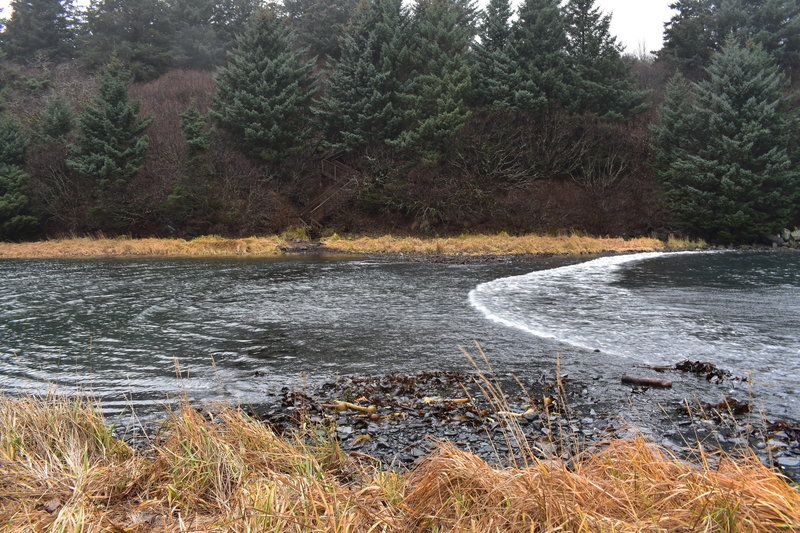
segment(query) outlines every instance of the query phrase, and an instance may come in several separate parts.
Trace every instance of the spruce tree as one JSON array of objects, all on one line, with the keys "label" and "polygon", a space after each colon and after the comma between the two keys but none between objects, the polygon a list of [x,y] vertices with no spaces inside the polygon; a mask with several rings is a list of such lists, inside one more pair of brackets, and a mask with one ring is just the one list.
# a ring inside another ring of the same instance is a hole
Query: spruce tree
[{"label": "spruce tree", "polygon": [[48,103],[39,120],[37,131],[38,136],[47,141],[54,140],[62,140],[75,128],[75,113],[67,102],[62,98],[56,95]]},{"label": "spruce tree", "polygon": [[10,166],[22,167],[25,162],[25,155],[28,145],[28,140],[17,121],[11,117],[4,114],[0,116],[0,163]]},{"label": "spruce tree", "polygon": [[514,59],[512,47],[512,32],[510,21],[512,13],[509,0],[490,0],[485,12],[479,29],[480,41],[474,48],[474,101],[478,106],[501,107],[509,107],[515,104],[515,99],[518,71],[518,66]]},{"label": "spruce tree", "polygon": [[753,42],[762,46],[790,76],[798,77],[800,68],[800,4],[795,0],[677,0],[669,6],[677,12],[665,26],[663,47],[658,56],[671,63],[693,78],[702,76],[711,59],[713,53],[721,48],[729,38],[734,38],[741,44]]},{"label": "spruce tree", "polygon": [[171,25],[170,53],[172,66],[179,68],[198,69],[209,69],[224,62],[225,48],[212,22],[214,13],[215,0],[169,0],[169,14]]},{"label": "spruce tree", "polygon": [[513,49],[519,75],[515,80],[515,104],[520,108],[536,111],[548,104],[565,104],[568,99],[567,83],[569,74],[566,57],[567,40],[565,22],[559,6],[559,0],[524,0],[519,10],[519,17],[514,26]]},{"label": "spruce tree", "polygon": [[41,55],[51,59],[63,59],[71,57],[74,51],[75,29],[75,22],[73,14],[72,0],[11,0],[10,5],[13,11],[0,38],[2,48],[8,58],[17,61],[22,61]]},{"label": "spruce tree", "polygon": [[340,58],[340,39],[349,25],[351,16],[359,5],[359,0],[283,0],[283,6],[290,25],[297,37],[299,44],[307,49],[308,57],[316,58],[319,63],[326,63],[330,57],[334,60]]},{"label": "spruce tree", "polygon": [[470,28],[458,24],[461,13],[458,5],[450,0],[419,0],[415,7],[410,42],[411,75],[401,92],[400,96],[404,112],[405,127],[399,136],[387,142],[400,149],[419,152],[428,163],[438,162],[445,154],[449,139],[465,124],[469,114],[465,99],[471,86],[471,73],[467,58],[470,41]]},{"label": "spruce tree", "polygon": [[645,101],[647,93],[637,90],[621,57],[621,47],[609,32],[610,16],[602,14],[599,8],[595,7],[595,0],[568,0],[564,8],[568,41],[567,48],[572,75],[570,91],[569,106],[573,111],[580,113],[590,112],[602,116],[617,118],[628,118],[643,111],[646,107]]},{"label": "spruce tree", "polygon": [[177,68],[208,69],[224,64],[227,52],[234,43],[236,35],[242,33],[252,15],[263,3],[259,0],[167,0],[170,34],[169,54],[172,66]]},{"label": "spruce tree", "polygon": [[696,104],[695,95],[690,84],[679,71],[669,81],[665,88],[664,101],[660,110],[658,122],[651,127],[653,135],[651,141],[654,148],[654,166],[658,171],[663,182],[678,183],[681,179],[682,173],[671,166],[676,157],[684,158],[687,154],[697,152],[702,145],[703,125],[698,114],[694,112],[693,108]]},{"label": "spruce tree", "polygon": [[213,12],[211,23],[221,41],[227,47],[232,46],[235,42],[237,36],[244,32],[255,13],[264,8],[265,3],[264,0],[211,0],[213,5]]},{"label": "spruce tree", "polygon": [[315,110],[323,131],[327,146],[334,151],[353,152],[373,143],[381,144],[387,139],[394,138],[399,132],[398,128],[402,119],[397,101],[398,85],[402,75],[399,67],[404,44],[404,32],[407,22],[402,6],[402,0],[372,0],[360,7],[341,43],[341,58],[333,64],[325,95]]},{"label": "spruce tree", "polygon": [[768,54],[758,46],[744,47],[730,42],[712,60],[707,72],[709,80],[691,85],[690,95],[678,80],[671,84],[659,125],[654,128],[654,146],[658,173],[664,185],[672,210],[687,230],[713,240],[725,242],[751,242],[781,229],[789,222],[798,199],[800,172],[796,149],[798,145],[797,114],[790,104],[790,96],[785,96],[786,81]]},{"label": "spruce tree", "polygon": [[229,54],[228,65],[220,70],[217,76],[217,91],[213,99],[211,114],[223,128],[233,134],[249,154],[270,161],[279,161],[302,147],[310,134],[310,105],[315,89],[315,79],[312,73],[313,63],[303,60],[303,50],[294,49],[293,36],[280,18],[273,11],[265,10],[255,15],[244,34],[238,38],[236,46]]},{"label": "spruce tree", "polygon": [[171,62],[170,54],[171,36],[172,31],[166,3],[161,0],[93,0],[85,13],[85,21],[79,48],[82,60],[92,68],[102,68],[114,58],[121,60],[131,72],[136,80],[144,80],[153,79],[167,70]]},{"label": "spruce tree", "polygon": [[144,132],[152,120],[148,118],[138,118],[139,101],[129,102],[128,91],[131,81],[129,71],[117,60],[113,60],[101,73],[98,93],[91,104],[87,105],[79,119],[79,131],[77,143],[69,146],[68,168],[92,179],[95,185],[95,203],[92,214],[99,229],[108,229],[114,231],[126,231],[131,221],[125,218],[127,185],[136,174],[144,162],[149,145],[149,138]]},{"label": "spruce tree", "polygon": [[679,67],[681,71],[693,77],[704,71],[716,46],[716,39],[712,31],[714,25],[712,12],[713,6],[709,0],[678,0],[669,5],[672,9],[678,12],[665,24],[664,37],[664,45],[658,53],[659,58],[663,59]]},{"label": "spruce tree", "polygon": [[215,192],[212,180],[213,169],[208,160],[207,152],[211,144],[213,134],[207,123],[207,118],[198,111],[196,107],[192,106],[180,115],[180,124],[186,143],[186,156],[185,173],[177,179],[170,194],[163,205],[165,217],[174,230],[185,236],[194,237],[207,233],[215,222],[219,206],[218,196]]},{"label": "spruce tree", "polygon": [[28,142],[19,125],[14,119],[4,115],[0,115],[0,240],[18,240],[31,235],[37,224],[37,219],[29,213],[29,199],[26,193],[28,182],[28,176],[22,169]]}]

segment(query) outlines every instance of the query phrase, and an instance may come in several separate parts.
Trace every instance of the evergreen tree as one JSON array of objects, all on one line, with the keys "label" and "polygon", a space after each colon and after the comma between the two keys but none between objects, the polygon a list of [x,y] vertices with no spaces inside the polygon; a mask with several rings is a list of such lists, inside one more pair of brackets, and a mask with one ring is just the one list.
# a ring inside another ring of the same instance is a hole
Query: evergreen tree
[{"label": "evergreen tree", "polygon": [[767,53],[759,47],[744,47],[731,42],[712,58],[707,80],[692,85],[690,93],[679,78],[671,83],[659,125],[654,128],[654,146],[657,156],[657,172],[664,184],[672,210],[688,231],[722,242],[745,242],[759,239],[784,227],[789,220],[797,200],[800,175],[796,149],[798,145],[797,116],[784,92],[785,80]]},{"label": "evergreen tree", "polygon": [[66,101],[58,96],[52,97],[39,120],[38,129],[38,135],[46,140],[62,140],[75,128],[75,113]]},{"label": "evergreen tree", "polygon": [[181,128],[187,143],[187,153],[189,160],[189,166],[194,167],[198,163],[198,159],[210,148],[213,132],[208,128],[206,118],[198,111],[196,107],[192,106],[180,115],[180,120]]},{"label": "evergreen tree", "polygon": [[750,0],[743,2],[747,23],[739,35],[741,43],[750,40],[760,45],[768,52],[790,77],[796,80],[800,75],[800,3],[796,0]]},{"label": "evergreen tree", "polygon": [[400,97],[404,111],[405,128],[398,137],[387,142],[400,149],[419,151],[428,162],[436,162],[444,156],[449,140],[465,123],[469,115],[465,100],[471,85],[471,74],[467,56],[470,40],[470,29],[458,24],[461,13],[456,4],[449,0],[419,0],[415,7],[410,45],[411,76],[401,91]]},{"label": "evergreen tree", "polygon": [[52,59],[62,59],[71,57],[74,49],[75,31],[75,22],[73,14],[72,0],[11,0],[12,13],[0,38],[2,48],[8,58],[17,61],[27,60],[39,55]]},{"label": "evergreen tree", "polygon": [[397,103],[398,83],[402,76],[399,67],[404,44],[403,32],[407,22],[402,6],[402,0],[372,0],[360,7],[341,43],[341,58],[333,63],[325,97],[321,101],[315,111],[320,121],[328,147],[335,151],[356,151],[371,143],[381,143],[398,135],[401,118]]},{"label": "evergreen tree", "polygon": [[129,182],[139,170],[145,159],[149,144],[149,137],[143,133],[151,122],[151,118],[139,119],[138,114],[139,102],[129,102],[128,97],[130,74],[118,60],[113,60],[101,73],[99,91],[91,104],[86,107],[79,119],[79,132],[77,143],[69,147],[70,154],[67,163],[69,168],[94,180],[96,201],[92,213],[99,228],[121,231],[127,230],[131,222],[125,215],[126,207],[126,189]]},{"label": "evergreen tree", "polygon": [[693,112],[693,108],[696,104],[695,96],[691,86],[682,74],[676,73],[669,81],[665,88],[664,102],[660,110],[658,123],[651,127],[653,133],[652,142],[655,149],[655,156],[654,165],[659,170],[662,180],[666,182],[678,182],[680,175],[670,167],[677,153],[683,158],[689,153],[696,152],[700,147],[699,143],[701,139],[703,125],[698,114]]},{"label": "evergreen tree", "polygon": [[477,106],[508,107],[514,106],[518,73],[518,66],[514,59],[512,47],[512,32],[510,20],[512,14],[509,0],[490,0],[480,26],[480,42],[475,45],[474,62],[474,99]]},{"label": "evergreen tree", "polygon": [[36,227],[38,220],[29,212],[29,199],[26,193],[28,176],[22,169],[28,142],[16,121],[4,115],[0,115],[0,240],[17,240],[30,235]]},{"label": "evergreen tree", "polygon": [[163,206],[166,217],[173,229],[177,227],[183,236],[194,237],[207,233],[215,222],[219,204],[212,180],[213,171],[207,157],[212,138],[212,130],[208,129],[207,119],[194,107],[190,107],[180,115],[181,128],[186,142],[186,172],[178,179]]},{"label": "evergreen tree", "polygon": [[169,16],[171,21],[172,35],[170,50],[171,61],[172,65],[179,68],[202,69],[209,69],[224,62],[225,52],[225,47],[221,41],[212,22],[216,2],[212,0],[170,0]]},{"label": "evergreen tree", "polygon": [[477,33],[478,27],[478,22],[480,18],[480,12],[477,6],[476,0],[453,0],[454,7],[457,13],[456,24],[468,31],[470,43],[472,41]]},{"label": "evergreen tree", "polygon": [[80,45],[82,59],[91,67],[98,68],[107,65],[113,57],[121,60],[131,72],[136,80],[145,80],[154,78],[166,71],[170,64],[171,28],[166,4],[161,0],[93,0],[85,14],[86,19]]},{"label": "evergreen tree", "polygon": [[616,117],[630,117],[646,109],[646,93],[636,90],[627,68],[621,57],[621,47],[609,32],[610,16],[602,14],[599,8],[595,7],[595,0],[568,0],[565,6],[565,14],[568,42],[567,48],[573,79],[570,89],[571,93],[569,107],[579,113],[591,112],[601,116]]},{"label": "evergreen tree", "polygon": [[255,13],[264,8],[265,4],[264,0],[213,0],[213,12],[211,23],[222,43],[229,47],[234,44],[238,35],[244,32]]},{"label": "evergreen tree", "polygon": [[4,115],[0,115],[0,164],[4,164],[10,166],[22,167],[25,162],[25,155],[28,145],[28,140],[22,131],[17,121],[9,116]]},{"label": "evergreen tree", "polygon": [[222,127],[234,135],[248,153],[269,161],[280,160],[302,147],[309,135],[310,103],[314,95],[315,78],[312,74],[313,64],[302,59],[303,50],[296,50],[293,45],[293,36],[273,11],[265,10],[256,15],[229,55],[228,65],[220,70],[217,77],[217,92],[213,100],[211,114]]},{"label": "evergreen tree", "polygon": [[677,12],[665,26],[663,47],[658,56],[672,63],[693,78],[700,77],[710,62],[712,54],[723,46],[728,38],[734,37],[741,45],[751,41],[761,45],[790,75],[797,76],[800,68],[800,4],[795,0],[677,0],[670,6]]},{"label": "evergreen tree", "polygon": [[242,33],[252,15],[261,5],[260,0],[168,0],[168,14],[171,33],[169,52],[172,66],[180,68],[201,69],[209,69],[224,64],[227,52],[235,40],[236,35]]},{"label": "evergreen tree", "polygon": [[325,63],[329,58],[336,59],[340,58],[340,39],[346,30],[352,13],[356,10],[360,0],[284,0],[283,4],[289,23],[295,34],[300,45],[307,48],[308,57],[315,58],[321,63]]},{"label": "evergreen tree", "polygon": [[559,6],[559,0],[524,0],[519,11],[519,18],[514,26],[513,51],[519,74],[514,84],[515,90],[515,103],[519,108],[537,111],[547,104],[564,104],[568,101],[567,80],[569,74],[566,56],[567,40],[565,22]]}]

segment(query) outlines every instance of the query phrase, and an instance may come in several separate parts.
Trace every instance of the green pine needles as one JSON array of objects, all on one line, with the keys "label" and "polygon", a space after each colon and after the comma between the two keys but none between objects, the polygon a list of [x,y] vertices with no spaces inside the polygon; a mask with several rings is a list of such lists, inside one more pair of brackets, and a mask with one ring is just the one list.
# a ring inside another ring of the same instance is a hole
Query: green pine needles
[{"label": "green pine needles", "polygon": [[403,76],[400,66],[404,51],[403,29],[407,27],[408,21],[402,6],[402,0],[372,0],[361,5],[355,14],[349,29],[340,41],[341,58],[333,62],[331,74],[326,89],[326,93],[314,110],[324,136],[326,146],[334,152],[354,152],[372,144],[381,144],[399,134],[402,117],[398,99],[399,86]]},{"label": "green pine needles", "polygon": [[31,235],[36,228],[38,222],[37,218],[31,215],[29,209],[29,198],[27,192],[28,176],[23,169],[28,142],[17,121],[3,114],[0,118],[0,240],[17,240]]},{"label": "green pine needles", "polygon": [[126,187],[144,162],[149,145],[149,137],[144,133],[152,118],[138,118],[139,102],[128,102],[128,91],[131,80],[130,74],[119,61],[114,60],[101,72],[99,91],[91,104],[87,106],[79,119],[79,130],[77,143],[69,146],[70,154],[66,164],[69,168],[92,179],[95,187],[95,203],[92,214],[96,223],[103,227],[125,230],[131,222],[125,214]]},{"label": "green pine needles", "polygon": [[567,107],[578,113],[591,113],[608,118],[617,119],[629,118],[643,112],[647,107],[646,100],[647,92],[636,90],[627,68],[621,58],[621,47],[610,33],[610,15],[603,15],[593,0],[569,0],[564,7],[568,44],[567,49],[571,74],[569,97]]},{"label": "green pine needles", "polygon": [[247,153],[262,160],[277,162],[302,149],[311,132],[311,117],[310,104],[315,94],[315,78],[312,72],[314,63],[303,59],[304,51],[293,47],[294,37],[276,13],[270,10],[262,10],[253,17],[247,29],[238,39],[235,48],[229,53],[228,65],[220,70],[217,76],[217,90],[210,113],[224,130],[228,131]]},{"label": "green pine needles", "polygon": [[479,29],[481,40],[474,45],[474,101],[478,106],[502,108],[515,106],[518,82],[517,76],[520,72],[513,54],[512,30],[510,23],[512,12],[509,0],[490,0]]},{"label": "green pine needles", "polygon": [[409,64],[413,72],[400,91],[404,128],[399,136],[388,141],[390,145],[402,150],[419,153],[427,163],[435,163],[444,158],[451,137],[462,128],[470,114],[465,101],[471,87],[471,69],[467,59],[472,29],[459,21],[465,21],[462,6],[453,0],[419,0],[415,7],[412,25],[412,39],[409,45]]},{"label": "green pine needles", "polygon": [[51,59],[64,59],[73,57],[76,34],[76,24],[73,14],[72,0],[11,0],[10,5],[12,12],[5,29],[0,35],[0,44],[5,54],[10,58],[16,60],[29,60],[39,55]]},{"label": "green pine needles", "polygon": [[731,41],[713,57],[707,72],[709,80],[690,84],[677,75],[669,85],[660,123],[653,128],[657,172],[664,185],[672,211],[687,230],[712,240],[731,243],[756,241],[785,227],[797,210],[800,169],[797,158],[798,134],[798,116],[790,105],[790,97],[785,94],[786,80],[768,54],[759,46],[742,46]]}]

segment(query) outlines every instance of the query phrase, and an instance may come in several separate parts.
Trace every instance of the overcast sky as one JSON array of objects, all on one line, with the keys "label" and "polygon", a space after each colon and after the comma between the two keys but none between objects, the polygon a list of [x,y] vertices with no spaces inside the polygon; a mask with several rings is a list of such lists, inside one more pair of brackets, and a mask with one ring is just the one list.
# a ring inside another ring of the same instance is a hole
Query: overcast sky
[{"label": "overcast sky", "polygon": [[[661,47],[662,41],[663,25],[672,15],[668,4],[673,0],[596,0],[598,6],[604,11],[612,14],[612,22],[611,31],[626,48],[628,52],[635,53],[642,47],[647,51],[657,50]],[[10,0],[0,0],[0,7],[3,11],[3,16],[8,16],[7,7]],[[478,0],[483,4],[487,0]],[[89,3],[80,1],[76,3]]]}]

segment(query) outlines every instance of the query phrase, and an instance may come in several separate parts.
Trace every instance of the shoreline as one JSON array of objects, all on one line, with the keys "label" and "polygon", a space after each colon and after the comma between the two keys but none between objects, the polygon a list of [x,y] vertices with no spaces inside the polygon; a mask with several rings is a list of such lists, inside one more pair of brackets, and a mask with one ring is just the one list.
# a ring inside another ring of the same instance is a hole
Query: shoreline
[{"label": "shoreline", "polygon": [[279,236],[232,238],[207,236],[189,240],[179,239],[77,238],[18,243],[0,243],[0,259],[91,259],[157,257],[166,258],[276,258],[302,256],[324,256],[329,255],[386,257],[414,261],[451,262],[497,262],[558,255],[573,256],[592,254],[706,249],[704,242],[672,239],[665,242],[652,238],[631,239],[590,237],[572,234],[555,236],[539,235],[511,236],[501,233],[496,235],[467,235],[456,237],[436,237],[424,238],[391,236],[343,238],[335,235],[313,242]]},{"label": "shoreline", "polygon": [[[512,417],[500,410],[509,405],[490,392],[486,404],[469,405],[460,398],[421,398],[425,407],[439,409],[444,416],[461,417],[463,412],[494,421],[491,428],[475,426],[489,437],[485,450],[501,457],[505,448],[517,452],[515,459],[487,462],[484,452],[473,453],[446,441],[423,449],[422,442],[413,443],[414,466],[388,464],[357,450],[348,450],[338,429],[304,415],[301,422],[283,433],[241,410],[223,406],[213,410],[199,410],[186,405],[171,413],[159,432],[140,450],[115,437],[93,401],[85,397],[67,399],[0,396],[0,422],[6,430],[0,434],[0,521],[20,532],[46,529],[135,531],[143,533],[174,530],[219,531],[441,531],[472,533],[491,531],[607,531],[609,523],[621,531],[695,531],[699,523],[711,527],[724,517],[725,530],[769,531],[787,528],[793,532],[800,521],[800,492],[788,480],[762,465],[746,447],[732,454],[705,449],[702,442],[682,455],[640,436],[614,438],[584,447],[573,446],[560,419],[566,408],[557,399],[541,402],[538,416]],[[537,420],[545,419],[538,431],[548,430],[546,439],[517,446]],[[457,374],[433,373],[421,377],[440,386],[460,380]],[[379,409],[361,405],[357,416],[370,421]],[[479,375],[478,383],[492,391],[490,381]],[[392,444],[392,436],[376,442]],[[402,392],[413,394],[413,386]]]},{"label": "shoreline", "polygon": [[[530,446],[541,460],[564,458],[603,447],[605,442],[631,439],[642,435],[678,456],[699,446],[712,453],[733,453],[749,450],[765,465],[770,465],[795,482],[800,482],[800,419],[767,418],[759,411],[760,393],[746,392],[751,386],[749,379],[737,376],[710,363],[683,361],[667,367],[644,367],[636,365],[621,369],[622,373],[606,373],[570,378],[558,361],[551,377],[524,376],[509,372],[495,373],[477,367],[470,371],[455,370],[367,375],[345,375],[298,389],[287,387],[269,393],[262,404],[247,408],[248,413],[282,433],[309,423],[328,426],[335,430],[343,450],[373,457],[383,464],[411,468],[430,451],[432,442],[450,442],[492,464],[503,464],[505,456],[518,455],[521,447]],[[675,383],[667,389],[625,384],[623,375]],[[504,428],[510,423],[518,427],[514,442],[508,442]]]}]

